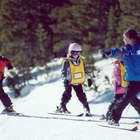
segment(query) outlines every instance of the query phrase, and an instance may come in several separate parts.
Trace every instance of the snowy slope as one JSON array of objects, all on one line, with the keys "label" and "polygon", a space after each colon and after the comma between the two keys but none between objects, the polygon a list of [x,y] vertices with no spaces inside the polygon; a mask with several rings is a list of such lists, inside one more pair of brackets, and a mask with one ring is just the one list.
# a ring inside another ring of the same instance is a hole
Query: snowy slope
[{"label": "snowy slope", "polygon": [[[56,108],[57,105],[59,105],[63,90],[64,90],[62,82],[60,78],[60,66],[59,68],[54,70],[47,76],[47,80],[43,75],[38,77],[38,81],[34,80],[30,81],[28,86],[22,90],[23,97],[16,100],[12,99],[14,103],[14,107],[16,111],[29,115],[34,117],[27,118],[29,117],[19,117],[0,115],[0,139],[3,140],[113,140],[119,140],[123,139],[132,140],[139,140],[140,134],[140,129],[136,132],[131,132],[123,130],[108,128],[102,127],[97,125],[97,122],[93,122],[79,121],[67,120],[47,119],[44,117],[48,116],[47,112],[53,112]],[[97,121],[99,119],[99,115],[106,113],[109,103],[112,99],[112,97],[109,100],[105,95],[105,94],[101,92],[97,99],[93,95],[99,93],[94,93],[93,94],[91,90],[87,95],[91,111],[96,116],[94,117]],[[83,107],[76,97],[73,91],[72,98],[68,104],[68,109],[74,114],[80,113],[83,111]],[[138,116],[136,111],[130,106],[128,106],[123,113],[123,117],[120,122],[133,122],[134,120],[138,120]],[[102,61],[95,65],[101,69],[105,67],[105,71],[111,71],[111,67],[107,70],[106,66],[111,64],[106,61]],[[112,96],[112,88],[111,90],[105,88],[103,83],[102,88],[106,89],[106,94],[108,91]],[[134,127],[131,125],[121,124],[121,127]],[[2,104],[0,107],[0,111],[3,109]],[[42,116],[39,118],[33,116],[35,116]],[[60,62],[57,64],[60,65]]]}]

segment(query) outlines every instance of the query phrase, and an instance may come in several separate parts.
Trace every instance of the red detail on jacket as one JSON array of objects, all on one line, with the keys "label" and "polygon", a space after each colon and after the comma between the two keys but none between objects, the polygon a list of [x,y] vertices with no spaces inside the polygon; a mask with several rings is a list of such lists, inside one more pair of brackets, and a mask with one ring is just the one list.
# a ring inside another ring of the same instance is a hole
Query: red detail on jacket
[{"label": "red detail on jacket", "polygon": [[11,66],[11,62],[7,59],[5,59],[1,60],[0,58],[0,80],[3,79],[4,73],[5,68],[8,66],[9,63]]}]

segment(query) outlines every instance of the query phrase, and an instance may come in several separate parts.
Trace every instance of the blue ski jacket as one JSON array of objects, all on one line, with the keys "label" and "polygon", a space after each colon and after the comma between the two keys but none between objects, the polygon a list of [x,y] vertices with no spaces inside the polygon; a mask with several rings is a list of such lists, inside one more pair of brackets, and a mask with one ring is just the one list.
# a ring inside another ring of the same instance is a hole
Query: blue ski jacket
[{"label": "blue ski jacket", "polygon": [[117,48],[111,49],[111,53],[110,53],[109,57],[116,58],[119,60],[123,61],[124,62],[125,70],[126,68],[125,76],[125,80],[128,81],[140,81],[140,45],[136,45],[136,44],[134,41],[133,43],[130,47],[130,45],[126,45],[125,47],[121,48]]}]

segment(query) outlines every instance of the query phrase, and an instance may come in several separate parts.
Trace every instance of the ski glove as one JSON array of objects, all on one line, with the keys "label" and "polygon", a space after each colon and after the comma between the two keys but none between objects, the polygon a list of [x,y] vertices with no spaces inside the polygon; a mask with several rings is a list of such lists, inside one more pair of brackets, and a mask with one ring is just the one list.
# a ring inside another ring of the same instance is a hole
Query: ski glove
[{"label": "ski glove", "polygon": [[7,66],[7,67],[9,70],[13,68],[13,67],[10,62]]},{"label": "ski glove", "polygon": [[92,84],[92,80],[90,79],[88,79],[88,85],[90,88]]},{"label": "ski glove", "polygon": [[102,49],[102,54],[106,56],[107,54],[107,56],[111,54],[111,50],[109,49],[104,49],[103,51]]}]

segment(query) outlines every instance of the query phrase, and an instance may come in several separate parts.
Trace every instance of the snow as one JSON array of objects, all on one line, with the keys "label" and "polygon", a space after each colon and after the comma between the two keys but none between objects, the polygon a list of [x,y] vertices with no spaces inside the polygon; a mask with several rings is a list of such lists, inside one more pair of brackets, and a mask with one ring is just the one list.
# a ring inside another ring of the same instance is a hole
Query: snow
[{"label": "snow", "polygon": [[[80,121],[76,121],[65,119],[66,120],[59,119],[59,120],[52,118],[45,118],[46,116],[51,117],[51,115],[48,115],[47,112],[53,112],[56,108],[57,105],[59,105],[64,88],[61,79],[61,72],[60,68],[61,61],[54,61],[48,66],[55,67],[48,75],[39,75],[36,80],[31,80],[27,86],[22,90],[22,97],[15,99],[12,98],[12,102],[14,103],[14,107],[16,111],[33,117],[19,117],[3,115],[0,115],[0,139],[3,140],[113,140],[120,140],[124,139],[131,140],[138,140],[140,135],[140,130],[134,132],[117,129],[109,128],[102,127],[97,125],[97,122]],[[107,75],[111,80],[111,75],[113,67],[112,68],[111,61],[113,60],[103,60],[96,63],[96,67],[102,70],[100,74],[96,73],[98,78],[96,84],[101,86],[98,92],[92,91],[86,91],[88,101],[92,113],[95,114],[94,119],[99,120],[99,116],[106,113],[108,108],[109,104],[113,98],[113,88],[106,83],[102,83],[101,76],[103,79],[103,75]],[[136,111],[129,105],[124,111],[120,122],[132,122],[140,119]],[[74,114],[78,114],[83,112],[83,108],[81,104],[78,100],[74,92],[72,92],[72,97],[67,106],[70,111]],[[120,127],[124,127],[128,128],[136,125],[131,125],[121,124]],[[4,106],[0,105],[0,110],[1,112]],[[5,91],[10,92],[6,87],[5,86]],[[85,120],[88,118],[80,118]],[[66,118],[72,118],[67,116]],[[41,117],[34,117],[39,116]]]}]

